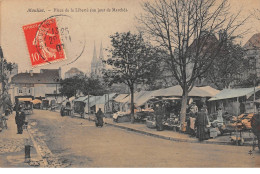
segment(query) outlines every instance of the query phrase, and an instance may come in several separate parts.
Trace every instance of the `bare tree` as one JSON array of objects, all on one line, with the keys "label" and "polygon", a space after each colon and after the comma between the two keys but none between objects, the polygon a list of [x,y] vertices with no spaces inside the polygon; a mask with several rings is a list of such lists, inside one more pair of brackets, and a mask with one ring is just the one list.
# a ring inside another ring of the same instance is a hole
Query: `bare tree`
[{"label": "bare tree", "polygon": [[[141,23],[141,29],[151,37],[159,46],[164,48],[168,53],[169,55],[166,61],[169,66],[174,78],[182,88],[181,127],[185,123],[187,103],[187,97],[189,92],[193,87],[196,80],[209,70],[210,66],[222,48],[226,39],[233,39],[239,35],[244,34],[235,32],[247,19],[240,20],[239,17],[240,12],[232,16],[228,11],[229,7],[228,0],[222,0],[220,3],[216,0],[158,0],[151,2],[144,2],[142,5],[144,12],[138,19]],[[228,34],[223,39],[221,38],[217,39],[215,35],[221,30]]]},{"label": "bare tree", "polygon": [[255,19],[260,20],[260,9],[254,9],[253,13],[252,11],[252,15],[253,15]]}]

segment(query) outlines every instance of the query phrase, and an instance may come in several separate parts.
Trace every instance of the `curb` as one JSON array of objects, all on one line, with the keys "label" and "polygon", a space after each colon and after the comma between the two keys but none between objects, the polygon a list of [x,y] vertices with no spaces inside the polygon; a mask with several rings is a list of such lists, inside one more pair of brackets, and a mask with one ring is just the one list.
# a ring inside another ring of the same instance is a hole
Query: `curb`
[{"label": "curb", "polygon": [[[136,129],[123,126],[110,123],[104,122],[106,124],[115,127],[120,128],[125,130],[134,132],[149,136],[151,136],[157,138],[168,140],[176,142],[187,142],[191,143],[208,144],[225,145],[233,146],[235,145],[230,142],[224,142],[218,141],[220,142],[212,141],[206,141],[206,140],[201,142],[197,140],[184,139],[178,138],[174,138],[166,136],[156,134]],[[240,147],[247,146],[252,146],[252,144],[246,143],[245,142],[243,146]],[[84,118],[90,121],[95,121],[91,118]]]},{"label": "curb", "polygon": [[[176,142],[184,142],[193,143],[206,144],[210,144],[223,145],[236,146],[236,145],[231,143],[231,140],[230,142],[222,141],[216,142],[218,141],[208,141],[206,140],[201,142],[197,140],[185,139],[178,138],[174,138],[166,136],[156,134],[140,130],[119,125],[111,123],[108,123],[104,121],[104,124],[122,129],[129,131],[135,132],[141,134],[154,137],[157,138],[168,140]],[[89,117],[82,118],[77,116],[70,116],[73,118],[86,119],[84,120],[92,121],[94,122],[95,120]],[[252,146],[252,144],[248,143],[244,143],[243,146],[239,146],[241,147],[246,146]]]},{"label": "curb", "polygon": [[111,126],[127,130],[128,131],[130,131],[142,134],[149,136],[151,136],[157,138],[168,140],[176,142],[184,142],[195,143],[206,144],[210,144],[227,145],[232,145],[226,142],[208,142],[206,141],[200,142],[196,140],[183,139],[179,138],[174,138],[165,136],[152,133],[148,132],[135,129],[122,126],[109,123],[105,123]]},{"label": "curb", "polygon": [[30,132],[29,128],[27,128],[28,133],[32,141],[37,153],[40,158],[41,162],[42,160],[44,165],[40,167],[47,167],[48,165],[48,164],[47,160],[43,158],[40,151],[40,147],[36,141],[33,136]]},{"label": "curb", "polygon": [[63,161],[61,161],[61,159],[54,154],[52,152],[49,148],[45,141],[40,137],[37,135],[37,131],[35,132],[31,132],[29,131],[34,129],[32,128],[30,124],[28,127],[28,132],[30,136],[32,141],[33,141],[34,146],[40,159],[40,166],[43,168],[64,168],[70,166],[70,163],[63,163]]}]

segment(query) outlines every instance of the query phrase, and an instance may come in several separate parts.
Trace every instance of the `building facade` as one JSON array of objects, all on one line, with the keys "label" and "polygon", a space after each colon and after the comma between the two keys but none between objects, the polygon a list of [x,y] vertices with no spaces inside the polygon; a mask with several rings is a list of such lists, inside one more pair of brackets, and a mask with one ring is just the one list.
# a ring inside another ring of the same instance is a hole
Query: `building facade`
[{"label": "building facade", "polygon": [[246,78],[251,74],[256,74],[258,78],[259,77],[260,77],[260,43],[260,33],[256,33],[248,40],[244,46],[245,51],[246,49],[246,53],[245,57],[249,62],[249,68],[248,72],[247,72],[242,76],[245,78]]},{"label": "building facade", "polygon": [[33,70],[28,73],[20,73],[12,77],[11,84],[9,89],[9,93],[11,96],[11,100],[13,104],[15,101],[15,96],[25,96],[42,97],[46,97],[46,94],[57,94],[59,93],[61,74],[61,70],[60,68],[58,69],[42,69],[41,68],[40,73],[33,73]]}]

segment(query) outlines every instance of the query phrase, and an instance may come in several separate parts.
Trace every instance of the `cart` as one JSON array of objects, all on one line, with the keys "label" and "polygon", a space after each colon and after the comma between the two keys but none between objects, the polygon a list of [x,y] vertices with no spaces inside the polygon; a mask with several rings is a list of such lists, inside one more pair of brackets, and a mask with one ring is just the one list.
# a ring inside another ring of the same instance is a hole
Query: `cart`
[{"label": "cart", "polygon": [[69,116],[73,115],[72,112],[73,111],[72,107],[73,109],[72,104],[70,101],[64,101],[61,107],[61,108],[60,112],[61,116]]},{"label": "cart", "polygon": [[42,99],[42,107],[41,105],[42,109],[43,109],[47,110],[49,107],[49,100],[44,99],[43,101]]},{"label": "cart", "polygon": [[41,107],[41,105],[42,101],[38,99],[34,99],[33,101],[32,99],[33,107],[33,108],[38,109],[42,108]]},{"label": "cart", "polygon": [[25,114],[28,115],[32,114],[33,112],[33,107],[32,98],[19,98],[18,101],[17,105],[18,103],[18,105],[23,107],[24,109]]}]

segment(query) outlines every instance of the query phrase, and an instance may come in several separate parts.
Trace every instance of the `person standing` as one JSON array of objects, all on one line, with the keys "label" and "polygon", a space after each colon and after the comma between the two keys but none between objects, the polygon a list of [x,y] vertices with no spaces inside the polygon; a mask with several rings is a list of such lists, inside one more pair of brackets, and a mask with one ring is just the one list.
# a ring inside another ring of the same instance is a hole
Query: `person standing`
[{"label": "person standing", "polygon": [[64,116],[64,106],[61,106],[60,113],[61,116]]},{"label": "person standing", "polygon": [[208,124],[207,116],[206,112],[204,108],[202,108],[201,112],[199,112],[195,122],[195,125],[197,129],[196,137],[200,140],[198,141],[202,141],[206,139],[206,127]]},{"label": "person standing", "polygon": [[98,111],[96,114],[96,126],[101,126],[102,128],[103,124],[103,119],[104,115],[100,107]]},{"label": "person standing", "polygon": [[219,108],[218,111],[217,120],[219,125],[220,123],[222,126],[224,121],[223,120],[223,115],[222,108]]},{"label": "person standing", "polygon": [[25,118],[25,114],[23,110],[23,109],[20,108],[19,111],[16,112],[15,123],[16,121],[17,127],[17,134],[22,134],[23,132],[23,128],[22,127],[24,124]]},{"label": "person standing", "polygon": [[189,110],[187,115],[186,118],[187,125],[186,130],[186,132],[192,136],[195,135],[194,125],[198,111],[198,108],[195,102],[192,102],[191,105],[190,105],[188,110]]},{"label": "person standing", "polygon": [[0,112],[0,129],[4,129],[3,128],[7,129],[8,128],[7,125],[6,119],[7,121],[7,119],[5,115],[2,115]]},{"label": "person standing", "polygon": [[156,106],[155,116],[156,114],[156,125],[157,131],[162,131],[163,129],[163,112],[162,108],[158,103]]},{"label": "person standing", "polygon": [[198,108],[195,102],[193,102],[190,108],[191,117],[195,118],[197,113],[198,113]]},{"label": "person standing", "polygon": [[195,132],[195,124],[196,118],[192,117],[190,117],[187,123],[188,132],[191,136],[195,136],[196,135]]}]

